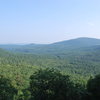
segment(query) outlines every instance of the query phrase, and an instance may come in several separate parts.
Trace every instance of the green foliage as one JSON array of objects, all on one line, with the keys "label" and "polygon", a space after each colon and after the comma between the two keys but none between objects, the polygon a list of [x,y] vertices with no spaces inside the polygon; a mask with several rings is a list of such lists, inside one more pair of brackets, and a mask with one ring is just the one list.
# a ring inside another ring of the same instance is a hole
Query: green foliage
[{"label": "green foliage", "polygon": [[[74,98],[74,100],[87,100],[85,99],[91,96],[89,95],[94,95],[94,93],[95,92],[90,91],[90,83],[92,84],[91,87],[96,87],[99,82],[95,83],[97,81],[93,79],[90,79],[88,83],[89,84],[88,89],[88,91],[86,91],[86,85],[88,80],[91,75],[93,76],[99,74],[100,74],[100,45],[96,45],[99,44],[100,44],[100,40],[91,39],[85,38],[81,38],[73,40],[60,42],[61,43],[56,43],[48,45],[37,45],[33,44],[27,45],[0,45],[0,47],[5,49],[6,50],[0,49],[0,75],[6,77],[8,81],[9,78],[10,80],[11,86],[12,86],[18,90],[18,92],[16,96],[14,96],[14,100],[27,100],[31,98],[30,91],[26,88],[30,87],[29,81],[31,80],[29,78],[33,73],[34,77],[33,79],[37,77],[41,78],[36,74],[40,71],[43,79],[47,80],[48,79],[52,79],[52,84],[52,88],[50,89],[55,89],[54,94],[56,90],[57,91],[56,93],[57,96],[59,93],[62,94],[63,88],[62,91],[60,91],[57,86],[59,86],[58,82],[59,83],[63,84],[66,80],[64,81],[64,76],[70,76],[70,78],[67,77],[72,84],[72,94],[71,99]],[[47,68],[51,68],[50,69],[54,68],[55,70],[59,70],[57,72],[55,71],[54,70],[51,72],[52,74],[49,73],[50,70],[49,69],[47,70],[45,71],[43,70],[41,72],[39,69],[45,69]],[[46,95],[53,95],[51,90],[49,90]],[[100,94],[96,93],[95,94],[96,94],[93,98],[97,97]],[[55,81],[51,78],[54,77],[55,75],[56,81]],[[60,73],[57,77],[57,73],[59,73],[60,70]],[[42,85],[42,80],[41,82],[41,87]],[[55,83],[58,85],[53,85]],[[42,88],[45,88],[45,85],[43,85],[44,87]],[[45,74],[41,73],[44,71],[44,73]],[[49,72],[47,74],[46,71]],[[62,81],[64,82],[61,83],[61,80]],[[48,88],[51,88],[48,86],[47,84]],[[59,91],[61,92],[58,93],[58,91]],[[61,77],[59,76],[60,74],[61,76]],[[99,83],[98,86],[99,88]],[[66,90],[67,86],[65,89]]]},{"label": "green foliage", "polygon": [[31,99],[38,100],[67,100],[65,99],[71,100],[73,91],[73,83],[70,81],[69,76],[62,75],[59,71],[56,71],[52,69],[47,69],[43,70],[39,70],[34,73],[30,78],[31,79],[30,84],[30,88],[31,94],[33,98]]},{"label": "green foliage", "polygon": [[13,100],[14,99],[14,95],[17,94],[17,90],[13,87],[10,80],[5,78],[2,76],[0,76],[0,100]]},{"label": "green foliage", "polygon": [[90,78],[87,85],[87,89],[90,94],[91,98],[91,100],[93,99],[94,100],[100,100],[100,74],[96,76],[94,77],[96,78]]}]

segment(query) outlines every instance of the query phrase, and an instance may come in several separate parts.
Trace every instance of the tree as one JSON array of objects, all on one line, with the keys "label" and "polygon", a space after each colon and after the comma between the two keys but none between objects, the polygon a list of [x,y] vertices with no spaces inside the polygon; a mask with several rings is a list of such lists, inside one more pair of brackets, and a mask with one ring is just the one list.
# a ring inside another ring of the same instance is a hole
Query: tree
[{"label": "tree", "polygon": [[72,97],[73,97],[73,100],[88,100],[90,99],[87,99],[88,93],[84,85],[80,84],[81,83],[76,83],[73,90],[74,90]]},{"label": "tree", "polygon": [[87,89],[90,94],[91,98],[91,100],[100,100],[100,74],[96,76],[94,77],[96,78],[90,78],[87,85]]},{"label": "tree", "polygon": [[35,100],[64,100],[69,99],[67,100],[72,100],[73,87],[73,83],[70,80],[69,76],[63,75],[58,71],[56,71],[52,69],[47,69],[43,70],[41,69],[37,71],[32,75],[31,74],[30,80],[31,78],[30,83],[30,90],[32,98],[30,99]]},{"label": "tree", "polygon": [[17,94],[17,90],[11,85],[11,81],[10,80],[5,78],[2,76],[0,76],[0,100],[13,100],[15,94]]}]

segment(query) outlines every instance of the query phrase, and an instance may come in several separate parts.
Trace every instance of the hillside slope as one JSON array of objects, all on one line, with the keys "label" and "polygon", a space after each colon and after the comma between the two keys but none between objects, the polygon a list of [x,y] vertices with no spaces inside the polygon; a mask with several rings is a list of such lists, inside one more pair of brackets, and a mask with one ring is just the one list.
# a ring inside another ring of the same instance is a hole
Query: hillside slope
[{"label": "hillside slope", "polygon": [[34,44],[20,45],[0,45],[0,48],[2,48],[10,51],[23,53],[27,53],[40,54],[49,54],[62,53],[66,53],[75,49],[81,49],[79,48],[89,47],[93,46],[100,45],[100,41],[99,39],[89,38],[78,38],[76,39],[75,39],[64,41],[51,44],[46,45],[44,44],[38,45],[40,44]]}]

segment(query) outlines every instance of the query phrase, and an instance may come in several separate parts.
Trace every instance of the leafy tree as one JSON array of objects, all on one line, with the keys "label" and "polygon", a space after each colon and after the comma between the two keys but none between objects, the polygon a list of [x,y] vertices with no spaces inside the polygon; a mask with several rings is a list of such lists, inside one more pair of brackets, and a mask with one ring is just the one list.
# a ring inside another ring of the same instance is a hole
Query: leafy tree
[{"label": "leafy tree", "polygon": [[31,94],[30,96],[30,91],[27,89],[25,89],[21,91],[23,93],[21,93],[17,96],[17,100],[30,100]]},{"label": "leafy tree", "polygon": [[96,76],[94,77],[96,78],[90,78],[87,85],[88,92],[90,93],[91,99],[92,100],[100,100],[100,74]]},{"label": "leafy tree", "polygon": [[30,90],[32,98],[30,99],[34,100],[32,99],[37,100],[64,100],[68,99],[69,100],[73,100],[72,96],[73,92],[73,84],[70,80],[69,76],[62,75],[59,71],[56,71],[52,69],[47,69],[43,70],[41,69],[37,71],[29,78],[31,79],[30,84]]},{"label": "leafy tree", "polygon": [[0,100],[13,100],[15,94],[17,94],[17,90],[11,85],[11,81],[10,80],[5,78],[2,76],[0,76]]},{"label": "leafy tree", "polygon": [[72,97],[73,97],[73,100],[89,100],[87,99],[88,93],[84,85],[78,83],[76,84],[75,85],[73,90],[74,90]]}]

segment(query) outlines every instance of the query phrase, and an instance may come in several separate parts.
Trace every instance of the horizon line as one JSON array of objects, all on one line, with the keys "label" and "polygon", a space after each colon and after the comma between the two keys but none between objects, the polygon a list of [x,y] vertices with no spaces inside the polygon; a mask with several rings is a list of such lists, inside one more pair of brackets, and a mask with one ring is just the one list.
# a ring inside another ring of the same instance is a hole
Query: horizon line
[{"label": "horizon line", "polygon": [[29,45],[27,44],[34,45],[47,45],[56,43],[60,42],[73,40],[76,39],[88,38],[89,39],[95,39],[100,40],[100,38],[90,37],[76,37],[78,38],[74,38],[63,40],[50,43],[31,43],[33,42],[26,43],[20,42],[22,43],[0,43],[0,45]]}]

